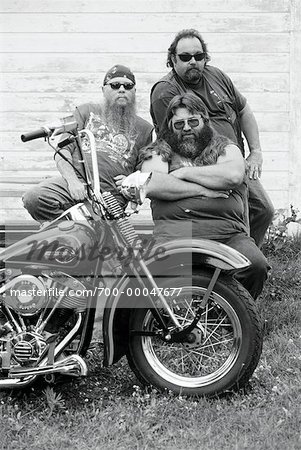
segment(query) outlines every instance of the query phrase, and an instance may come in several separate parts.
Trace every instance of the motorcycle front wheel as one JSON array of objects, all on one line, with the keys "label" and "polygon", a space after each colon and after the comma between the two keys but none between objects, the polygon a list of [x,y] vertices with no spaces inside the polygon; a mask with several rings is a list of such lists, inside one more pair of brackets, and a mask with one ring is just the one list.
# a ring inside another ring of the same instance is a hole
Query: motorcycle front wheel
[{"label": "motorcycle front wheel", "polygon": [[[132,314],[130,325],[131,333],[129,343],[128,361],[132,369],[140,381],[144,384],[153,386],[161,390],[167,389],[177,394],[190,396],[217,395],[230,390],[236,390],[242,388],[250,378],[258,363],[262,348],[262,328],[255,304],[249,293],[235,280],[231,276],[221,275],[216,283],[201,317],[193,331],[181,343],[175,342],[169,343],[157,335],[139,335],[139,332],[158,332],[160,327],[152,312],[152,309],[136,309]],[[158,282],[159,287],[168,289],[173,295],[166,297],[180,324],[184,327],[191,323],[203,298],[212,275],[208,273],[194,274],[188,277],[178,277],[173,280]],[[172,334],[174,325],[170,321],[169,328]],[[166,318],[166,314],[161,310],[162,314]]]}]

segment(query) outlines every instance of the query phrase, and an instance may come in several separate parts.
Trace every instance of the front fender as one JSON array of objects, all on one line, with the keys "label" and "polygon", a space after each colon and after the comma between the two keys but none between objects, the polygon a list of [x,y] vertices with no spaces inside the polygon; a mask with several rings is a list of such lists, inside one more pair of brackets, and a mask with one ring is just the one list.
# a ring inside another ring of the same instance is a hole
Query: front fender
[{"label": "front fender", "polygon": [[204,239],[183,239],[170,241],[161,245],[157,245],[152,248],[147,258],[145,258],[147,263],[151,264],[155,261],[162,261],[177,254],[189,253],[194,255],[194,261],[195,263],[199,262],[210,266],[224,270],[238,270],[248,267],[251,263],[246,257],[236,250],[224,244],[215,241]]},{"label": "front fender", "polygon": [[[166,275],[173,277],[181,276],[184,266],[192,268],[204,266],[213,268],[219,268],[226,271],[242,269],[250,265],[250,261],[236,250],[218,242],[202,239],[185,239],[167,242],[163,245],[153,246],[147,255],[147,249],[144,253],[144,261],[154,277]],[[117,361],[126,353],[128,344],[129,332],[129,318],[131,309],[135,306],[135,298],[128,295],[127,289],[130,285],[132,289],[139,286],[137,281],[130,278],[124,274],[113,286],[111,292],[116,292],[117,295],[109,297],[106,303],[103,318],[103,333],[105,353],[104,356],[104,365],[107,366],[111,365]],[[143,306],[139,299],[139,308]]]}]

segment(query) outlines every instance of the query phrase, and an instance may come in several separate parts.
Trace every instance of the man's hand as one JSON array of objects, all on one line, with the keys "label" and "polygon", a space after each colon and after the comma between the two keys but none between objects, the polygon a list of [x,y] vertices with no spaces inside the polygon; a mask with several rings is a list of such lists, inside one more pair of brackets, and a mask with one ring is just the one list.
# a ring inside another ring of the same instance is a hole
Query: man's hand
[{"label": "man's hand", "polygon": [[114,178],[116,185],[120,190],[122,183],[122,182],[126,177],[126,175],[121,174],[114,177]]},{"label": "man's hand", "polygon": [[146,195],[146,188],[151,178],[152,174],[151,172],[142,172],[138,170],[129,175],[122,180],[121,179],[122,175],[115,177],[116,184],[121,181],[121,187],[119,188],[122,195],[129,200],[140,205],[144,202]]},{"label": "man's hand", "polygon": [[80,180],[76,179],[77,180],[67,181],[68,185],[68,189],[71,196],[75,201],[79,201],[84,200],[87,196],[87,194],[85,186]]},{"label": "man's hand", "polygon": [[232,190],[226,191],[222,191],[212,190],[200,185],[200,196],[208,198],[229,198],[232,192]]},{"label": "man's hand", "polygon": [[178,169],[177,169],[171,172],[170,171],[170,175],[171,175],[179,179],[185,180],[185,168],[183,167]]},{"label": "man's hand", "polygon": [[257,179],[261,176],[263,160],[262,153],[260,150],[252,150],[246,160],[246,170],[247,176],[251,179]]},{"label": "man's hand", "polygon": [[[123,181],[126,177],[126,175],[122,175],[122,174],[114,177],[115,182],[118,189],[121,193],[122,183]],[[131,210],[133,211],[137,211],[138,207],[138,204],[136,202],[132,201],[129,202]]]}]

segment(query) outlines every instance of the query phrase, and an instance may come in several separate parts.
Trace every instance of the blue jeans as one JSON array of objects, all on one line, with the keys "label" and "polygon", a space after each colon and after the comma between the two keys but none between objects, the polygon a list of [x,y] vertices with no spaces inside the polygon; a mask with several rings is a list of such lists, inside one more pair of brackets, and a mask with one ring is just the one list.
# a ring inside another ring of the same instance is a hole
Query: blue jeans
[{"label": "blue jeans", "polygon": [[234,236],[224,241],[223,243],[235,249],[245,256],[250,260],[251,264],[250,266],[235,273],[235,278],[247,289],[254,299],[258,297],[262,290],[268,274],[270,267],[265,257],[256,244],[253,239],[242,233]]},{"label": "blue jeans", "polygon": [[272,221],[274,214],[274,208],[272,203],[268,195],[259,180],[247,179],[248,189],[248,199],[249,209],[248,207],[249,217],[250,235],[254,240],[257,246],[260,248],[263,242],[266,233],[268,228]]},{"label": "blue jeans", "polygon": [[60,176],[56,176],[42,182],[38,185],[32,188],[25,193],[22,198],[24,206],[32,217],[39,222],[50,221],[57,217],[76,203],[78,203],[71,198],[68,188],[67,183],[64,178]]}]

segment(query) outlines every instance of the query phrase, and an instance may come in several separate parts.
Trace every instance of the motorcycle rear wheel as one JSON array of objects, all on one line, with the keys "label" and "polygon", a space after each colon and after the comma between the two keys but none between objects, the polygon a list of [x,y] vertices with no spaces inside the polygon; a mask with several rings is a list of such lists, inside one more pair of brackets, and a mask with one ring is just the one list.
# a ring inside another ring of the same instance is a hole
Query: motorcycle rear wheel
[{"label": "motorcycle rear wheel", "polygon": [[[153,386],[161,390],[166,389],[185,396],[208,396],[217,395],[230,390],[236,390],[242,388],[250,378],[258,363],[262,348],[262,328],[255,304],[249,293],[235,280],[231,276],[221,275],[216,283],[208,302],[196,327],[190,336],[190,342],[174,343],[169,343],[156,336],[142,336],[138,334],[131,334],[129,344],[128,360],[132,369],[140,381],[144,384]],[[178,277],[172,280],[157,283],[160,287],[173,288],[178,288],[179,295],[167,298],[182,327],[189,325],[193,319],[196,310],[205,293],[212,275],[208,273],[198,274],[187,277]],[[130,330],[139,331],[156,331],[160,328],[151,309],[136,309],[131,316]]]}]

